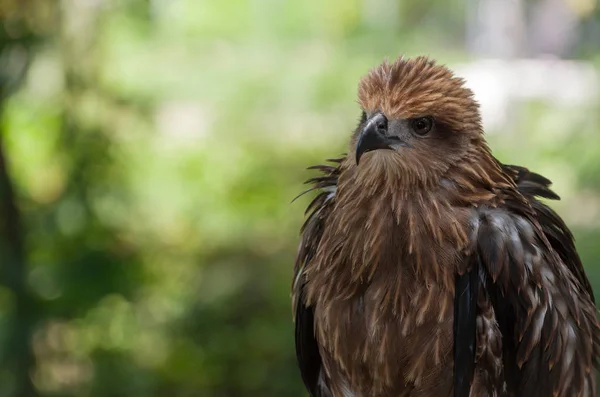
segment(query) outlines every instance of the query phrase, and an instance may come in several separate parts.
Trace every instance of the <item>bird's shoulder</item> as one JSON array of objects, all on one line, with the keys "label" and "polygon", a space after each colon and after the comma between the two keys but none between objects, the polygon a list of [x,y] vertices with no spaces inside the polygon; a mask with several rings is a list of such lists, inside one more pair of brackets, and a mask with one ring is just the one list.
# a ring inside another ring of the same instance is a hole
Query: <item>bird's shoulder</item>
[{"label": "bird's shoulder", "polygon": [[504,336],[502,342],[505,377],[509,388],[522,394],[541,395],[568,395],[572,392],[590,395],[595,392],[595,376],[591,371],[600,354],[600,332],[591,287],[585,274],[570,231],[561,218],[539,198],[559,199],[550,188],[550,180],[523,167],[502,164],[503,172],[513,180],[513,185],[499,190],[500,205],[478,207],[473,213],[471,254],[477,257],[485,287],[486,297],[492,304],[499,327]]}]

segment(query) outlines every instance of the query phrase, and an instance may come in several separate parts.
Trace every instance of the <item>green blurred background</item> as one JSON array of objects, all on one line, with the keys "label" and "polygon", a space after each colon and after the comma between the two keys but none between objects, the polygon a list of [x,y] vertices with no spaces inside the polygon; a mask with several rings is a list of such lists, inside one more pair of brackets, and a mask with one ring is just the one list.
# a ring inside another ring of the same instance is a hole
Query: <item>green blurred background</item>
[{"label": "green blurred background", "polygon": [[387,56],[428,54],[462,72],[481,100],[490,144],[501,161],[527,166],[552,178],[563,201],[552,204],[573,229],[591,281],[600,295],[600,68],[600,7],[597,0],[301,0],[0,0],[0,396],[163,396],[305,396],[295,362],[289,287],[303,210],[310,196],[289,204],[310,174],[305,167],[342,152],[359,115],[355,92],[359,77]]}]

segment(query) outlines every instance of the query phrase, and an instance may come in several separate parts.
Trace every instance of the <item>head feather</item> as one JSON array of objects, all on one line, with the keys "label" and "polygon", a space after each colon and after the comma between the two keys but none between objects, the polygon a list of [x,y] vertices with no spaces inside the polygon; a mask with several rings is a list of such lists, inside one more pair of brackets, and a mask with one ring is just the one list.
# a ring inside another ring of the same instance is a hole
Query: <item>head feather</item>
[{"label": "head feather", "polygon": [[389,118],[410,118],[422,116],[432,116],[439,120],[455,132],[481,134],[482,130],[478,104],[473,97],[473,92],[466,87],[463,79],[455,76],[451,70],[442,65],[437,65],[432,59],[423,56],[411,59],[401,57],[391,64],[386,61],[372,70],[360,80],[358,92],[358,102],[367,113],[382,112]]}]

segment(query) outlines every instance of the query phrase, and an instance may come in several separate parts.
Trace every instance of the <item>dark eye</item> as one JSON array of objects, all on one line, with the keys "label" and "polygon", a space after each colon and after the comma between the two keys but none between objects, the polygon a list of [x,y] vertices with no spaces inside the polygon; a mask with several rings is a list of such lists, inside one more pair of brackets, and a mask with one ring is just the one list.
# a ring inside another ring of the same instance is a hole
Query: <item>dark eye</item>
[{"label": "dark eye", "polygon": [[419,135],[426,135],[432,129],[434,122],[433,124],[433,119],[430,117],[423,117],[415,119],[411,122],[411,126],[414,132]]}]

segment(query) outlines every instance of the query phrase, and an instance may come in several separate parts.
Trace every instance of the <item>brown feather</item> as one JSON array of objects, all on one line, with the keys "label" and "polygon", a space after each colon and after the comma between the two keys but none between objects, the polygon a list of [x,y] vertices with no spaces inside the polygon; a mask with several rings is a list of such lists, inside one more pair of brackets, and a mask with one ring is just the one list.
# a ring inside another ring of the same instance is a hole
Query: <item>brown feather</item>
[{"label": "brown feather", "polygon": [[[359,103],[367,116],[380,111],[391,120],[430,116],[436,120],[438,135],[413,141],[410,148],[399,151],[379,150],[366,153],[359,166],[351,155],[335,161],[335,165],[310,167],[323,173],[309,182],[321,191],[309,205],[295,268],[293,295],[294,310],[307,307],[314,315],[314,331],[322,366],[319,387],[323,396],[343,397],[450,396],[453,390],[453,308],[455,275],[466,272],[470,255],[480,258],[485,279],[478,293],[476,332],[476,368],[470,396],[593,396],[597,392],[592,367],[597,364],[600,351],[600,332],[592,291],[574,246],[572,236],[558,215],[534,197],[559,198],[549,189],[550,181],[522,167],[502,165],[492,156],[483,137],[479,112],[471,91],[450,70],[424,57],[387,62],[372,70],[359,82]],[[349,153],[354,153],[363,120],[350,140]]]}]

